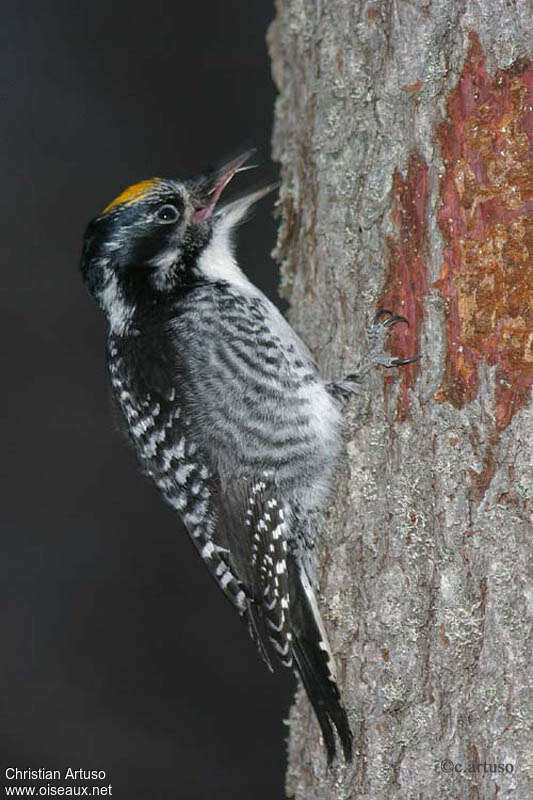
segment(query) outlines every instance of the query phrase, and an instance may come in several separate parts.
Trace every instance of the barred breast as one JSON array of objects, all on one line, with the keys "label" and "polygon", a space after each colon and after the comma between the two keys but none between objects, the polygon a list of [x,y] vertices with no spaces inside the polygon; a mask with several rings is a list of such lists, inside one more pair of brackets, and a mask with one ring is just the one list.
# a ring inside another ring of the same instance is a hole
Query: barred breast
[{"label": "barred breast", "polygon": [[271,475],[284,492],[298,491],[300,504],[311,507],[321,504],[328,489],[332,470],[340,449],[340,409],[327,391],[308,350],[279,313],[264,297],[252,292],[248,294],[228,286],[211,286],[198,288],[188,296],[172,326],[180,357],[181,386],[191,413],[191,425],[209,458],[213,470],[223,477],[247,477],[264,473]]}]

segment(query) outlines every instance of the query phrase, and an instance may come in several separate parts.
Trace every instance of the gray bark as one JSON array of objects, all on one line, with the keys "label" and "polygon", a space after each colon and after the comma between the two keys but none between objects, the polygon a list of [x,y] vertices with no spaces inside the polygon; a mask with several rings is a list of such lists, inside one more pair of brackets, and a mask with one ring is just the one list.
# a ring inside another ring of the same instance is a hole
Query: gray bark
[{"label": "gray bark", "polygon": [[[346,456],[324,526],[320,602],[340,673],[341,688],[355,735],[355,763],[327,768],[317,724],[301,689],[290,715],[288,797],[309,800],[332,798],[533,798],[533,762],[529,681],[532,593],[528,577],[531,538],[533,410],[530,399],[530,356],[525,352],[511,364],[503,343],[502,320],[513,316],[514,331],[531,332],[532,264],[531,183],[527,184],[525,106],[512,106],[516,119],[496,120],[514,131],[512,141],[503,138],[501,164],[512,147],[515,166],[503,176],[477,178],[452,153],[459,133],[448,101],[480,53],[494,98],[505,84],[520,88],[532,50],[532,5],[524,0],[375,0],[277,0],[277,14],[268,36],[278,97],[275,115],[274,156],[282,166],[281,225],[276,255],[281,265],[281,289],[290,302],[290,318],[329,378],[347,373],[365,344],[365,329],[382,299],[405,297],[394,289],[399,262],[423,271],[412,278],[412,305],[393,309],[416,318],[411,340],[396,339],[397,347],[414,342],[422,357],[409,382],[398,370],[393,380],[376,368],[365,381],[365,392],[350,403],[346,416]],[[469,221],[488,197],[519,192],[512,222],[485,222],[484,234],[468,233],[480,252],[488,241],[492,255],[465,262],[456,281],[462,346],[451,340],[453,305],[441,280],[446,248],[465,246],[442,214],[447,174],[466,208],[465,180],[472,179],[479,200],[468,199]],[[506,249],[514,235],[521,237],[514,286],[522,281],[522,299],[501,306],[499,290],[487,305],[496,309],[485,330],[478,284],[511,268]],[[475,387],[461,385],[460,362],[463,346],[474,363]],[[475,109],[479,124],[470,127],[469,136],[494,135],[494,116],[483,131],[484,109]],[[421,230],[413,233],[413,202],[422,202]],[[512,764],[512,772],[491,772],[490,764]],[[484,148],[487,144],[471,138],[469,148]],[[477,772],[456,771],[478,763]]]}]

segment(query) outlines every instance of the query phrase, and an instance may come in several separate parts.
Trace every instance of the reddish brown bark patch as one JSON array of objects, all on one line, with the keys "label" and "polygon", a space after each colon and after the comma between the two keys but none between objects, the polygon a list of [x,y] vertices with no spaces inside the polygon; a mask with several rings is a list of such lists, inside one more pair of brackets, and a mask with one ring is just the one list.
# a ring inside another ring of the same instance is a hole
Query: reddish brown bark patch
[{"label": "reddish brown bark patch", "polygon": [[485,495],[490,485],[496,471],[498,464],[496,457],[496,453],[500,438],[500,431],[498,427],[490,432],[484,454],[481,471],[477,472],[471,468],[467,468],[471,481],[470,496],[474,503],[479,503]]},{"label": "reddish brown bark patch", "polygon": [[522,61],[493,76],[488,75],[484,55],[477,35],[473,33],[462,75],[447,104],[449,121],[440,126],[439,137],[445,168],[440,190],[442,201],[439,220],[446,244],[440,277],[436,284],[446,299],[447,344],[448,351],[443,382],[435,397],[440,402],[448,401],[459,408],[476,396],[478,389],[478,368],[482,358],[496,367],[495,412],[498,429],[503,429],[518,409],[528,404],[533,380],[533,71],[531,63]]},{"label": "reddish brown bark patch", "polygon": [[406,91],[411,93],[415,93],[421,90],[424,86],[424,82],[420,80],[418,80],[412,84],[404,85],[402,88]]},{"label": "reddish brown bark patch", "polygon": [[[405,317],[409,322],[409,326],[399,323],[394,327],[390,337],[390,349],[394,356],[409,357],[419,354],[419,334],[423,311],[422,300],[427,291],[426,265],[427,241],[426,211],[428,191],[428,169],[426,163],[414,153],[409,160],[406,178],[396,171],[393,181],[395,203],[393,219],[398,229],[398,237],[389,239],[390,262],[389,272],[379,305]],[[413,385],[419,366],[416,362],[401,368],[401,386],[397,412],[400,420],[404,419],[409,407],[409,390]]]}]

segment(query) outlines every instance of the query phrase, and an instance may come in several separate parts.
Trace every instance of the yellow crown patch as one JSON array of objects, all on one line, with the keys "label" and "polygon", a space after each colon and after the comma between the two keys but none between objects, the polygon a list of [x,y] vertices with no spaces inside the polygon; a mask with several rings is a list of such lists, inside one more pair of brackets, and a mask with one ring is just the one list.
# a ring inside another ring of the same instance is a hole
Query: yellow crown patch
[{"label": "yellow crown patch", "polygon": [[141,181],[127,188],[116,198],[103,209],[102,214],[103,216],[115,208],[120,205],[131,204],[135,203],[147,194],[160,180],[160,178],[154,178]]}]

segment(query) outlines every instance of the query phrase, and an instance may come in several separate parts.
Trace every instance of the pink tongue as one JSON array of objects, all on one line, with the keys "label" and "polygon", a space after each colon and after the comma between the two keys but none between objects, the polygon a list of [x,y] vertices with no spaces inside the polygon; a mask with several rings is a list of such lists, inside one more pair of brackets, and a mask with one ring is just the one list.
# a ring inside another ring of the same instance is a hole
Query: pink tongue
[{"label": "pink tongue", "polygon": [[192,217],[192,221],[196,223],[202,222],[206,219],[210,217],[223,190],[233,176],[235,170],[228,171],[215,186],[211,200],[208,205],[195,212]]},{"label": "pink tongue", "polygon": [[210,217],[224,188],[228,184],[235,174],[243,169],[243,165],[251,156],[254,150],[249,150],[236,158],[224,167],[218,182],[212,191],[212,196],[210,202],[204,207],[195,212],[192,217],[192,222],[197,223],[202,222]]}]

